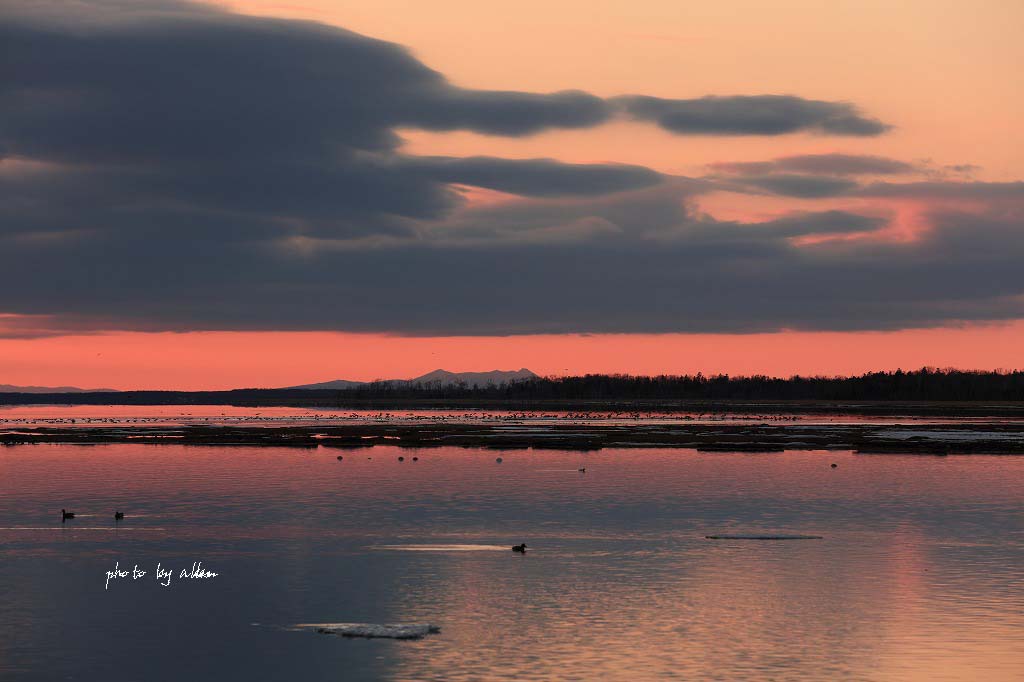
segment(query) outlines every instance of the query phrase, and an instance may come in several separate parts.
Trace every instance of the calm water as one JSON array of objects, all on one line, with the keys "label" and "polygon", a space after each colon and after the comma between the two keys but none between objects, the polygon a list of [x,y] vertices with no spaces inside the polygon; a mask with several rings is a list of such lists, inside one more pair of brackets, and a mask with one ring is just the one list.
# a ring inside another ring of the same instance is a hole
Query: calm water
[{"label": "calm water", "polygon": [[[154,680],[821,679],[882,680],[1024,680],[1024,458],[886,456],[815,452],[751,455],[651,449],[589,453],[439,449],[308,450],[124,445],[84,446],[39,445],[0,448],[0,679]],[[356,640],[286,630],[292,624],[322,622],[431,622],[443,631],[418,641]],[[825,539],[776,542],[704,540],[709,533],[817,534]],[[148,570],[146,577],[104,582],[115,562]],[[177,572],[197,561],[220,575],[205,581],[181,580]],[[168,588],[157,584],[157,561],[176,572]],[[500,547],[526,541],[531,551],[522,557]],[[78,518],[61,525],[61,507],[78,511]],[[116,507],[128,514],[116,528],[111,514]]]}]

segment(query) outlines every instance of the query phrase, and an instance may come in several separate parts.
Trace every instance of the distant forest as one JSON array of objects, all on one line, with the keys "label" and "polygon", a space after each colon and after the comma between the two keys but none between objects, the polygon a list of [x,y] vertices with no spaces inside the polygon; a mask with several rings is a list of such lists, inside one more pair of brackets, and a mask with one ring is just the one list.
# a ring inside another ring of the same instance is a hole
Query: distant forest
[{"label": "distant forest", "polygon": [[593,374],[569,377],[544,377],[492,387],[429,386],[412,387],[385,383],[372,383],[345,391],[349,396],[396,397],[478,398],[497,400],[552,400],[563,401],[586,400],[698,400],[707,401],[730,400],[844,400],[866,401],[877,400],[910,401],[1024,401],[1024,371],[1004,372],[967,371],[951,369],[922,368],[916,371],[875,372],[853,377],[802,377],[778,378],[760,375],[734,377],[727,375],[646,376]]},{"label": "distant forest", "polygon": [[637,402],[665,406],[686,402],[759,401],[1024,401],[1024,371],[988,372],[925,368],[915,371],[875,372],[853,377],[805,377],[777,378],[766,376],[671,376],[591,375],[568,377],[544,377],[496,386],[478,387],[433,384],[419,385],[391,382],[376,382],[341,390],[257,389],[188,392],[168,391],[130,391],[110,393],[0,394],[0,404],[203,404],[332,407],[389,406],[458,406],[523,407],[559,404],[563,406],[602,404],[624,406]]}]

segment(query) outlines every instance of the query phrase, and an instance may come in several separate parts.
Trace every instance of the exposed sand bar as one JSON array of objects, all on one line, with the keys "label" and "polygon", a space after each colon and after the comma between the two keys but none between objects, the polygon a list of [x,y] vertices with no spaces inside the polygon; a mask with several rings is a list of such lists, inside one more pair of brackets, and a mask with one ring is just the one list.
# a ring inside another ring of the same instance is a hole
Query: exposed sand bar
[{"label": "exposed sand bar", "polygon": [[1024,422],[984,422],[900,425],[856,424],[683,424],[533,423],[526,421],[519,423],[366,423],[319,425],[263,426],[186,425],[182,426],[136,426],[12,427],[0,432],[0,444],[10,446],[40,443],[92,444],[115,443],[262,446],[346,449],[384,445],[414,448],[453,446],[501,449],[599,450],[606,448],[676,447],[715,452],[779,452],[789,450],[852,450],[862,453],[890,453],[936,455],[959,454],[1024,454]]}]

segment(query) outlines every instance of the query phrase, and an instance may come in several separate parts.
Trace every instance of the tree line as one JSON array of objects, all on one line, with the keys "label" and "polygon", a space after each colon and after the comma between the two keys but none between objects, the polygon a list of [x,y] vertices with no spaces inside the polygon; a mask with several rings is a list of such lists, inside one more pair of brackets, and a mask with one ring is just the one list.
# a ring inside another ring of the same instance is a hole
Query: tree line
[{"label": "tree line", "polygon": [[391,381],[373,382],[346,389],[240,389],[225,391],[140,391],[44,394],[0,393],[0,404],[209,405],[264,405],[334,407],[369,405],[442,405],[523,406],[548,402],[565,404],[616,403],[623,406],[635,401],[665,404],[688,401],[1024,401],[1024,371],[974,371],[951,369],[924,368],[914,371],[871,372],[856,376],[796,376],[781,378],[764,375],[743,376],[713,374],[641,376],[620,374],[592,374],[562,377],[541,377],[492,386],[445,385],[438,383],[419,384]]},{"label": "tree line", "polygon": [[389,382],[376,382],[349,389],[344,392],[352,397],[485,399],[517,401],[530,400],[615,400],[831,400],[892,401],[1024,401],[1024,371],[974,371],[951,369],[923,368],[915,371],[870,372],[857,376],[795,376],[783,378],[760,375],[747,376],[713,375],[674,375],[642,376],[619,374],[592,374],[563,377],[543,377],[494,386],[474,387],[462,385],[412,385]]}]

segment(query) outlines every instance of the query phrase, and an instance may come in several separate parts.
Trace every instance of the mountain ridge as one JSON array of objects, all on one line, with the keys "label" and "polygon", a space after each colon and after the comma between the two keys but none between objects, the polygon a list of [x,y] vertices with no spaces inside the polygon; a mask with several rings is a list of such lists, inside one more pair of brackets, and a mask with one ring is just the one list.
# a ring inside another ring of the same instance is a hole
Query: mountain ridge
[{"label": "mountain ridge", "polygon": [[52,394],[59,393],[88,393],[117,392],[117,389],[103,388],[86,389],[70,386],[46,387],[42,386],[22,386],[6,384],[0,384],[0,393],[27,393]]},{"label": "mountain ridge", "polygon": [[526,368],[517,370],[493,370],[481,372],[453,372],[443,369],[437,369],[412,379],[389,379],[371,382],[363,382],[340,379],[323,382],[284,387],[288,389],[309,390],[321,390],[325,389],[344,390],[361,386],[387,384],[398,386],[450,386],[463,385],[474,388],[498,385],[538,378],[537,374]]}]

